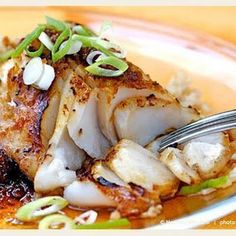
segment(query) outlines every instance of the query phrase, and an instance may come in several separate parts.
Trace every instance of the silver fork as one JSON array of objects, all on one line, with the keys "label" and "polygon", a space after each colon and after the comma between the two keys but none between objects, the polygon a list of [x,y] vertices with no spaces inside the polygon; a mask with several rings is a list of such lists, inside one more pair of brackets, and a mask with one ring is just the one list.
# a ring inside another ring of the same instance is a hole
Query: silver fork
[{"label": "silver fork", "polygon": [[190,140],[198,137],[217,132],[224,131],[236,128],[236,109],[232,110],[216,114],[199,120],[182,127],[172,132],[160,140],[160,146],[159,151],[161,151],[170,146],[176,145]]}]

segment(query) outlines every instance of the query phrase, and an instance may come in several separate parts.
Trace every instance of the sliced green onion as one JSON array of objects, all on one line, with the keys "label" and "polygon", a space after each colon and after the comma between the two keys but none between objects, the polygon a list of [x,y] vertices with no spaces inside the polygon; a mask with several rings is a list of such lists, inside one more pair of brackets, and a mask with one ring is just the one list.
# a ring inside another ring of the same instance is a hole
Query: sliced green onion
[{"label": "sliced green onion", "polygon": [[0,53],[0,62],[3,62],[7,60],[11,57],[15,50],[14,49],[10,49],[10,50]]},{"label": "sliced green onion", "polygon": [[[70,28],[68,27],[66,27],[66,28],[60,35],[57,39],[53,47],[52,52],[52,58],[53,62],[55,62],[59,60],[67,54],[71,47],[73,42],[72,37],[72,32]],[[68,38],[67,42],[65,44],[62,48],[59,49],[59,48],[63,41],[67,39]]]},{"label": "sliced green onion", "polygon": [[39,224],[38,228],[41,229],[53,229],[57,228],[58,229],[62,224],[64,225],[63,229],[76,229],[77,226],[76,225],[74,221],[68,217],[64,215],[58,214],[53,214],[55,215],[51,215],[44,218],[39,222]]},{"label": "sliced green onion", "polygon": [[[27,222],[33,221],[39,217],[43,216],[57,212],[62,209],[68,205],[68,203],[64,198],[57,196],[51,196],[49,197],[44,197],[29,203],[19,208],[16,214],[16,218],[22,221]],[[45,209],[40,209],[43,208]]]},{"label": "sliced green onion", "polygon": [[126,51],[124,50],[118,45],[109,41],[103,39],[99,39],[98,38],[97,43],[100,45],[105,48],[109,50],[112,49],[114,49],[119,52],[113,52],[114,55],[119,58],[123,58],[122,59],[126,57]]},{"label": "sliced green onion", "polygon": [[[108,77],[112,77],[119,76],[125,72],[128,68],[128,66],[126,62],[122,60],[115,57],[110,57],[112,56],[102,59],[87,67],[84,69],[91,73],[95,75]],[[100,67],[102,65],[109,65],[114,67],[118,70],[105,69]]]},{"label": "sliced green onion", "polygon": [[41,25],[39,26],[28,35],[25,38],[16,48],[14,52],[12,53],[12,57],[15,58],[19,56],[27,47],[29,45],[36,39],[38,38],[42,31],[43,32],[45,28],[45,26],[43,25]]},{"label": "sliced green onion", "polygon": [[63,22],[55,19],[48,16],[46,16],[47,25],[52,27],[59,31],[61,31],[65,30],[66,26],[67,25]]},{"label": "sliced green onion", "polygon": [[223,176],[221,177],[207,180],[199,184],[190,186],[183,186],[180,190],[179,194],[182,195],[188,195],[197,193],[203,190],[203,189],[214,188],[220,188],[227,184],[228,180],[229,180],[228,176]]},{"label": "sliced green onion", "polygon": [[48,35],[44,32],[42,32],[39,37],[38,40],[39,38],[39,42],[40,40],[42,44],[44,44],[45,47],[51,51],[53,48],[53,44],[51,40]]},{"label": "sliced green onion", "polygon": [[[73,36],[75,35],[72,35],[72,44],[70,48],[67,53],[67,55],[71,55],[79,52],[82,46],[82,42],[81,42],[78,40],[77,39],[75,40]],[[59,50],[61,50],[66,44],[68,40],[65,41],[60,45]]]},{"label": "sliced green onion", "polygon": [[95,36],[95,33],[85,26],[79,25],[77,25],[72,28],[73,32],[74,32],[80,35],[87,36]]},{"label": "sliced green onion", "polygon": [[57,38],[52,50],[53,52],[57,51],[62,42],[67,39],[70,35],[70,31],[71,32],[69,28],[70,27],[66,27],[66,28]]},{"label": "sliced green onion", "polygon": [[[74,38],[76,38],[82,42],[84,47],[91,47],[96,49],[108,56],[114,56],[120,58],[125,58],[126,54],[124,50],[123,50],[117,45],[108,41],[95,37],[88,37],[80,35],[74,35]],[[112,52],[108,49],[115,49],[119,51],[121,52]]]},{"label": "sliced green onion", "polygon": [[43,52],[44,48],[44,46],[41,42],[39,49],[38,47],[38,50],[34,51],[30,51],[29,48],[26,48],[25,50],[27,55],[31,57],[40,57]]},{"label": "sliced green onion", "polygon": [[112,29],[112,22],[110,21],[104,21],[100,29],[99,36],[101,38],[103,36],[105,32],[111,29]]},{"label": "sliced green onion", "polygon": [[110,220],[105,222],[100,222],[91,224],[79,225],[78,224],[77,229],[110,229],[114,228],[129,227],[131,223],[130,222],[128,219],[124,218],[120,219],[114,220]]},{"label": "sliced green onion", "polygon": [[86,58],[86,62],[90,65],[94,63],[94,59],[96,56],[97,58],[95,61],[98,61],[105,58],[106,57],[102,52],[95,50],[97,51],[92,51],[88,54]]},{"label": "sliced green onion", "polygon": [[104,53],[105,55],[110,56],[114,56],[114,54],[105,48],[101,45],[97,43],[97,37],[89,37],[78,35],[74,35],[74,39],[77,39],[82,42],[84,47],[89,47],[94,48]]}]

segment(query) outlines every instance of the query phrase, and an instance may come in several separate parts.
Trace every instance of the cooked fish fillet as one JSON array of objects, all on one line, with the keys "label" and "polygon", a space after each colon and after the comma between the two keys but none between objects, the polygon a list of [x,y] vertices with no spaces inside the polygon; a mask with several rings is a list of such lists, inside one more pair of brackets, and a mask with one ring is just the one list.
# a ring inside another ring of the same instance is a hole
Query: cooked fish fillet
[{"label": "cooked fish fillet", "polygon": [[101,131],[98,122],[98,116],[97,91],[96,89],[92,89],[84,82],[81,79],[77,85],[77,90],[75,94],[75,101],[72,108],[72,111],[69,118],[67,127],[70,135],[74,142],[82,149],[91,157],[98,158],[104,158],[105,154],[110,147],[109,141],[105,137]]},{"label": "cooked fish fillet", "polygon": [[65,188],[64,193],[64,198],[67,199],[70,204],[75,206],[84,207],[99,207],[97,206],[106,207],[113,207],[117,205],[115,201],[113,201],[100,190],[94,182],[90,180],[86,180],[82,181],[78,180],[73,182]]},{"label": "cooked fish fillet", "polygon": [[112,149],[110,151],[104,161],[114,173],[118,176],[127,184],[132,183],[140,186],[150,192],[158,191],[162,197],[172,196],[177,190],[179,181],[166,167],[163,163],[158,160],[154,154],[146,149],[130,140],[123,139]]},{"label": "cooked fish fillet", "polygon": [[0,135],[1,139],[0,143],[0,147],[6,155],[13,159],[18,163],[21,170],[31,179],[33,179],[40,163],[43,159],[48,145],[48,141],[52,134],[55,124],[61,92],[65,70],[60,66],[57,67],[57,77],[56,81],[48,91],[41,91],[31,86],[27,86],[24,84],[22,79],[24,62],[19,57],[17,61],[13,61],[14,65],[12,68],[8,67],[9,71],[4,73],[8,75],[3,84],[1,84],[5,93],[0,97],[1,101],[0,105],[1,109],[0,120],[1,124],[0,129]]},{"label": "cooked fish fillet", "polygon": [[129,139],[143,146],[148,144],[159,135],[164,134],[169,130],[178,128],[195,120],[198,119],[198,113],[194,110],[190,108],[184,108],[176,101],[171,101],[166,99],[162,99],[152,95],[145,97],[133,97],[125,100],[117,105],[114,111],[114,122],[115,126],[119,139]]},{"label": "cooked fish fillet", "polygon": [[[92,164],[90,171],[85,174],[82,170],[81,172],[83,176],[79,176],[77,180],[65,188],[64,196],[72,205],[76,206],[89,207],[100,206],[113,207],[118,211],[121,216],[138,216],[150,211],[149,209],[154,208],[159,205],[160,201],[159,197],[159,193],[151,194],[141,187],[137,186],[133,184],[127,184],[123,181],[113,172],[106,166],[103,161],[97,161]],[[160,212],[156,212],[156,214],[150,216],[155,216]],[[85,169],[88,171],[88,168]],[[148,217],[148,214],[145,216]]]},{"label": "cooked fish fillet", "polygon": [[231,153],[229,147],[229,140],[228,136],[221,132],[219,133],[211,134],[194,139],[184,145],[183,152],[184,159],[189,166],[199,174],[202,179],[206,179],[216,177],[220,173],[231,157]]},{"label": "cooked fish fillet", "polygon": [[193,169],[191,169],[185,161],[184,158],[182,151],[176,148],[167,148],[161,153],[159,158],[174,174],[179,180],[188,184],[196,184],[202,181],[201,180],[201,179],[197,172]]},{"label": "cooked fish fillet", "polygon": [[105,162],[100,161],[96,161],[93,165],[91,169],[91,173],[94,179],[97,180],[102,177],[103,178],[107,181],[111,183],[115,184],[119,186],[124,186],[129,188],[129,184],[125,182],[120,178],[107,166]]},{"label": "cooked fish fillet", "polygon": [[227,135],[221,132],[213,134],[207,135],[192,140],[186,143],[179,145],[179,149],[173,148],[168,148],[162,152],[159,157],[158,149],[159,150],[160,137],[156,139],[148,145],[147,144],[147,149],[156,154],[181,181],[188,183],[196,183],[200,180],[216,177],[224,168],[227,163],[231,157],[230,143]]},{"label": "cooked fish fillet", "polygon": [[77,85],[81,82],[80,78],[73,73],[70,73],[68,76],[63,88],[56,125],[53,135],[49,142],[49,147],[46,153],[45,159],[43,161],[36,174],[34,181],[34,186],[36,191],[41,192],[49,192],[58,188],[67,186],[76,180],[76,170],[80,168],[85,158],[85,154],[83,150],[78,147],[73,141],[69,135],[67,127],[69,116],[72,110],[73,105],[75,101],[74,93],[77,92]]},{"label": "cooked fish fillet", "polygon": [[[177,128],[198,119],[198,114],[193,108],[183,108],[175,98],[156,82],[152,81],[143,71],[132,63],[128,62],[129,68],[120,76],[113,78],[95,76],[84,70],[87,65],[86,58],[92,49],[83,47],[76,55],[68,55],[53,65],[56,77],[48,91],[42,91],[24,84],[22,77],[27,58],[23,56],[17,59],[7,61],[0,69],[0,73],[3,77],[0,98],[0,151],[16,161],[21,169],[34,183],[35,191],[41,193],[62,192],[70,204],[80,207],[86,207],[105,206],[114,208],[122,216],[156,216],[160,211],[160,199],[174,196],[178,189],[180,181],[190,184],[200,182],[200,180],[217,176],[223,169],[230,157],[229,150],[229,141],[227,135],[220,133],[195,139],[178,147],[179,149],[170,148],[158,155],[158,135],[165,135],[168,130]],[[50,37],[59,36],[49,30]],[[43,57],[46,61],[50,56],[46,53]],[[52,64],[49,58],[48,63]]]},{"label": "cooked fish fillet", "polygon": [[172,96],[156,82],[152,81],[142,70],[131,63],[129,63],[129,68],[123,75],[116,78],[99,77],[93,76],[87,73],[84,69],[84,62],[76,58],[76,60],[71,62],[72,67],[75,68],[76,73],[78,73],[84,80],[89,85],[94,88],[98,88],[98,116],[100,127],[103,133],[110,142],[114,145],[119,141],[114,125],[114,119],[113,114],[114,110],[119,103],[127,99],[132,97],[143,96],[148,96],[154,94],[157,98],[164,99],[168,101],[175,101],[174,97]]}]

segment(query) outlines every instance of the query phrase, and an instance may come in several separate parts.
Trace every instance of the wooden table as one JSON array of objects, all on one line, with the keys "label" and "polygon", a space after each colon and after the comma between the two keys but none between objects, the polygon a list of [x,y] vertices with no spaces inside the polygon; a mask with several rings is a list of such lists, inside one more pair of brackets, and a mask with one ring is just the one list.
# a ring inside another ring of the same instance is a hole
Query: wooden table
[{"label": "wooden table", "polygon": [[[22,36],[30,30],[45,17],[43,15],[51,15],[51,16],[69,19],[76,19],[79,21],[80,12],[87,11],[120,15],[122,16],[137,17],[155,22],[163,22],[174,25],[183,27],[189,29],[204,31],[222,38],[231,42],[236,43],[236,7],[42,7],[38,8],[0,8],[0,31],[1,35]],[[231,229],[236,228],[236,212],[201,228],[208,229]],[[18,31],[12,30],[18,28]]]}]

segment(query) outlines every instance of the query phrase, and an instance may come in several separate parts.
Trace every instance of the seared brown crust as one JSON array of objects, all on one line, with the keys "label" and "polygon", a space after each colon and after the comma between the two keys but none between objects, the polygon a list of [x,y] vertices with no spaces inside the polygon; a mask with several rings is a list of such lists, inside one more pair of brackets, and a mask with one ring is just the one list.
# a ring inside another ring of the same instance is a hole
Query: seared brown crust
[{"label": "seared brown crust", "polygon": [[160,201],[159,194],[151,194],[144,190],[143,188],[136,185],[130,184],[131,188],[132,189],[130,189],[126,187],[115,185],[113,183],[112,187],[109,182],[107,183],[103,180],[98,178],[97,183],[97,187],[106,195],[112,200],[114,200],[117,204],[117,209],[123,218],[127,216],[132,217],[136,217],[147,211],[152,206],[157,206]]},{"label": "seared brown crust", "polygon": [[127,99],[119,103],[116,107],[117,108],[126,108],[124,107],[129,106],[130,101],[134,101],[137,106],[140,107],[147,107],[154,106],[158,104],[160,106],[164,107],[170,104],[173,104],[173,102],[157,97],[153,94],[146,97],[142,96],[134,97]]},{"label": "seared brown crust", "polygon": [[87,101],[89,98],[91,91],[90,87],[79,77],[79,79],[75,79],[71,81],[71,88],[73,92],[73,94],[78,102],[82,103],[87,102]]},{"label": "seared brown crust", "polygon": [[[42,92],[30,86],[24,85],[22,78],[22,71],[16,75],[13,67],[9,74],[8,85],[8,101],[2,101],[2,107],[4,110],[1,115],[1,119],[6,126],[1,126],[0,133],[0,147],[6,154],[14,159],[19,165],[23,172],[25,172],[29,178],[33,178],[38,166],[38,165],[45,150],[42,144],[40,136],[40,123],[43,111],[44,111],[48,104],[49,92]],[[13,102],[12,106],[7,105],[8,102]]]},{"label": "seared brown crust", "polygon": [[[50,116],[58,114],[46,114],[48,109],[49,109],[50,99],[57,97],[57,100],[60,96],[60,87],[62,86],[63,82],[61,78],[69,64],[62,62],[54,65],[57,79],[48,91],[42,91],[37,89],[32,86],[28,86],[23,83],[23,70],[17,66],[14,67],[9,71],[7,85],[7,93],[6,97],[1,98],[0,131],[0,149],[19,164],[20,169],[31,179],[33,179],[40,163],[42,162],[47,148],[48,140],[51,137],[41,132],[46,132],[45,128],[42,130],[42,119],[48,119]],[[54,121],[52,121],[52,126],[54,126]],[[55,107],[53,111],[57,111]]]},{"label": "seared brown crust", "polygon": [[140,89],[149,89],[161,94],[168,94],[168,96],[170,100],[174,100],[175,98],[168,93],[166,89],[165,89],[158,83],[150,79],[150,77],[141,70],[141,69],[130,62],[127,62],[129,66],[129,67],[126,72],[120,76],[113,78],[97,76],[95,76],[89,73],[85,70],[85,66],[84,62],[79,59],[79,57],[71,56],[68,60],[72,68],[76,69],[75,70],[84,80],[90,87],[94,88],[96,87],[100,89],[104,89],[108,88],[110,92],[112,88],[114,94],[116,94],[117,90],[121,87]]},{"label": "seared brown crust", "polygon": [[141,187],[131,183],[127,186],[120,186],[114,183],[112,183],[101,177],[94,179],[93,174],[93,167],[96,163],[101,161],[96,161],[88,158],[84,163],[82,168],[77,172],[77,176],[80,181],[84,181],[88,180],[93,182],[100,191],[104,193],[107,197],[117,203],[117,208],[122,217],[137,217],[148,210],[151,206],[156,206],[160,203],[159,192],[154,193],[150,193]]}]

